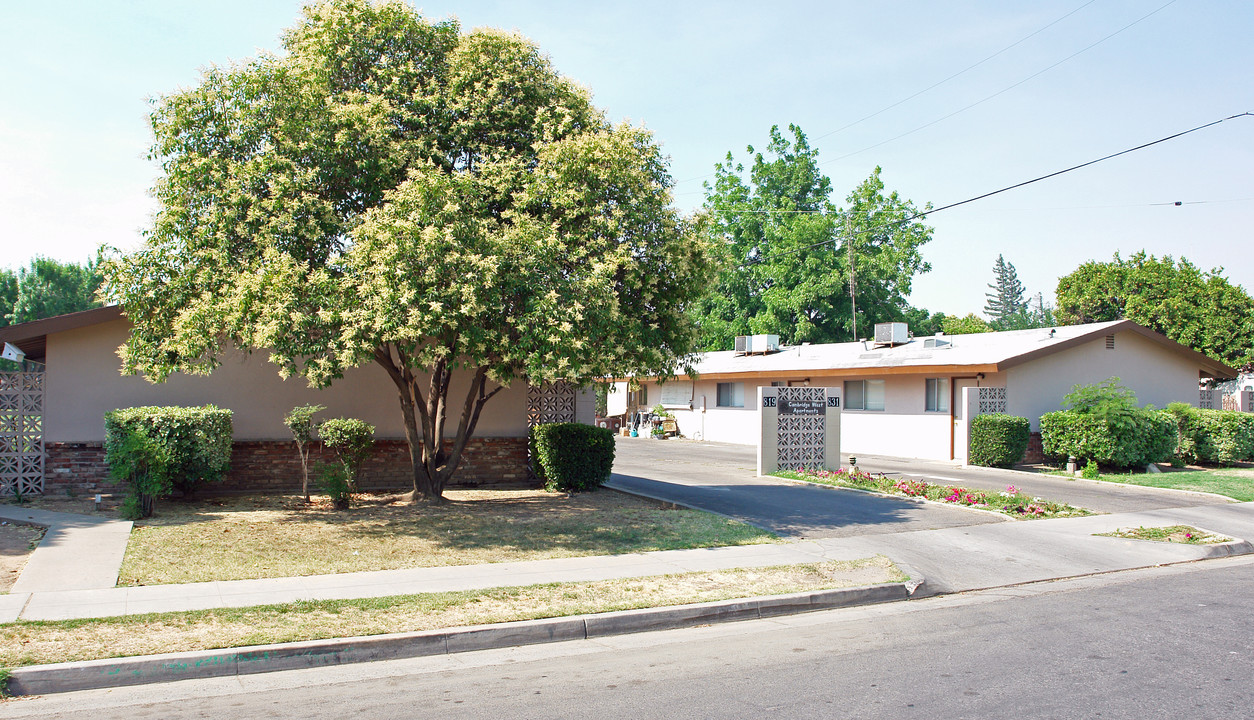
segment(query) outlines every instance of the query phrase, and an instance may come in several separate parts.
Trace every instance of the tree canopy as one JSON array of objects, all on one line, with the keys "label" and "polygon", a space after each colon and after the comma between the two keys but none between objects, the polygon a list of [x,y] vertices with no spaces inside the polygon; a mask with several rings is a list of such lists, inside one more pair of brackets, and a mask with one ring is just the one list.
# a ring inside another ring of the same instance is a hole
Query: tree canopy
[{"label": "tree canopy", "polygon": [[[397,389],[413,462],[415,498],[438,503],[487,402],[510,382],[589,381],[600,376],[633,372],[667,376],[685,362],[696,340],[685,310],[708,283],[709,265],[704,246],[670,204],[667,163],[647,131],[608,123],[583,89],[557,73],[537,47],[519,36],[488,29],[462,34],[456,21],[431,23],[400,1],[339,0],[307,7],[300,22],[283,36],[283,53],[207,70],[199,86],[156,100],[152,154],[164,171],[154,190],[160,206],[142,249],[107,264],[108,289],[135,324],[122,353],[124,369],[160,380],[176,371],[209,373],[227,345],[266,350],[285,375],[302,374],[316,387],[332,383],[349,367],[373,361],[382,367]],[[453,371],[461,369],[472,378],[464,398],[449,397]]]},{"label": "tree canopy", "polygon": [[1222,267],[1204,272],[1183,257],[1177,261],[1170,255],[1160,258],[1139,252],[1124,260],[1117,253],[1110,262],[1087,262],[1058,280],[1056,318],[1063,324],[1100,322],[1126,318],[1234,367],[1242,367],[1254,362],[1254,300],[1242,286],[1230,284],[1222,275]]},{"label": "tree canopy", "polygon": [[986,321],[973,313],[962,317],[950,316],[944,318],[940,329],[947,335],[972,334],[990,332],[994,330]]},{"label": "tree canopy", "polygon": [[90,309],[100,305],[95,296],[101,280],[96,260],[90,260],[82,265],[43,257],[36,257],[18,271],[0,270],[0,327],[42,319],[47,317]]},{"label": "tree canopy", "polygon": [[871,322],[901,319],[909,308],[905,301],[915,275],[929,270],[918,249],[931,238],[931,229],[912,219],[919,212],[894,192],[886,195],[879,168],[848,195],[843,210],[833,205],[831,180],[818,169],[818,151],[810,147],[802,129],[790,124],[788,135],[773,126],[765,153],[746,148],[754,160],[748,170],[729,153],[716,167],[716,179],[706,185],[706,199],[700,225],[718,254],[721,269],[713,289],[694,312],[700,326],[702,347],[712,350],[730,349],[736,335],[759,333],[779,334],[783,343],[830,342],[854,339],[849,262],[853,257],[858,327],[869,330]]},{"label": "tree canopy", "polygon": [[1125,260],[1117,253],[1111,262],[1087,262],[1058,280],[1058,299],[1057,320],[1067,325],[1118,320],[1124,317],[1236,368],[1254,363],[1254,299],[1240,286],[1227,281],[1220,267],[1205,272],[1183,257],[1178,262],[1168,254],[1159,258],[1138,252]]}]

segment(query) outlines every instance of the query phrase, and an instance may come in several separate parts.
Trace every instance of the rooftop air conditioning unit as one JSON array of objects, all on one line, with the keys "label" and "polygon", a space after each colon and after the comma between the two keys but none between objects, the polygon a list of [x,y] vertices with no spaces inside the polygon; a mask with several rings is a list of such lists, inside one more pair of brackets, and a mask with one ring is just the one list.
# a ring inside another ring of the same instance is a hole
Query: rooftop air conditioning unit
[{"label": "rooftop air conditioning unit", "polygon": [[780,351],[779,335],[760,334],[750,336],[738,336],[735,341],[735,351],[736,355],[755,354],[763,354]]},{"label": "rooftop air conditioning unit", "polygon": [[874,325],[874,343],[877,345],[897,345],[907,343],[910,339],[907,323],[895,322],[891,323],[878,323]]}]

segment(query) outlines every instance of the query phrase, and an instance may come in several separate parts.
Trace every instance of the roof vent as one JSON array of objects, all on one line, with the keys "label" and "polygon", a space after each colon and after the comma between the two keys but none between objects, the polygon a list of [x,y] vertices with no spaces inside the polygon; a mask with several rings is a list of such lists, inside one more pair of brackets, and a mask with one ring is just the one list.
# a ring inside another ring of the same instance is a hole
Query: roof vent
[{"label": "roof vent", "polygon": [[924,348],[930,348],[945,347],[951,345],[951,341],[937,337],[924,338]]},{"label": "roof vent", "polygon": [[874,344],[877,346],[893,346],[907,343],[910,338],[907,324],[900,322],[894,322],[890,323],[878,323],[874,325]]},{"label": "roof vent", "polygon": [[735,340],[735,355],[767,354],[780,351],[779,335],[769,334],[760,334],[749,336],[737,336]]}]

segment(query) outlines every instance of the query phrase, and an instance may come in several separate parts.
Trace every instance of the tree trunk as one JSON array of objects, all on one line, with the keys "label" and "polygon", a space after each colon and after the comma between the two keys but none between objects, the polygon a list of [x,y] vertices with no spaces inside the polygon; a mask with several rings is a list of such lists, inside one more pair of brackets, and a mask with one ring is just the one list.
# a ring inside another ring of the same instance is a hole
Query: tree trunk
[{"label": "tree trunk", "polygon": [[302,465],[302,492],[305,503],[310,503],[311,499],[308,487],[309,482],[308,459],[308,450],[304,443],[298,442],[298,452]]},{"label": "tree trunk", "polygon": [[413,501],[436,505],[443,504],[443,489],[456,472],[468,440],[474,433],[483,405],[499,392],[503,386],[487,391],[487,367],[477,368],[465,399],[450,451],[446,453],[443,444],[452,371],[447,362],[441,360],[433,367],[425,396],[403,350],[390,344],[375,351],[375,359],[389,374],[397,388],[409,451],[414,485],[411,497]]}]

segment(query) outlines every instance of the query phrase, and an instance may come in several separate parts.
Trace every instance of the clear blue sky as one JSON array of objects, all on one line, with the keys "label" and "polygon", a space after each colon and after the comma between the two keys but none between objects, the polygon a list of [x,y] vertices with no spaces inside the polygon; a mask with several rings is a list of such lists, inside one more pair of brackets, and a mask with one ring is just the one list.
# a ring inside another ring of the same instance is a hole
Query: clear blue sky
[{"label": "clear blue sky", "polygon": [[[746,159],[745,145],[763,146],[771,124],[798,123],[818,148],[840,199],[879,164],[889,188],[916,202],[942,206],[1254,108],[1254,3],[1235,0],[1111,0],[1010,3],[994,0],[935,3],[831,2],[670,2],[428,2],[418,7],[430,18],[456,15],[467,29],[484,25],[516,30],[538,42],[560,71],[588,87],[611,117],[648,125],[671,157],[677,206],[690,211],[703,201],[702,181],[729,150]],[[147,98],[196,84],[201,68],[277,49],[280,31],[295,21],[302,3],[294,1],[49,0],[6,4],[0,15],[0,266],[16,268],[37,254],[81,262],[101,243],[134,248],[154,206],[147,194],[158,170],[148,159]],[[935,239],[923,249],[934,270],[916,280],[913,304],[949,313],[980,312],[998,253],[1014,264],[1028,289],[1051,297],[1058,277],[1085,261],[1138,251],[1185,256],[1205,268],[1223,265],[1228,278],[1254,291],[1254,117],[1242,118],[1142,151],[934,216]],[[1033,33],[1038,33],[986,63],[854,126],[846,127],[965,69]]]}]

